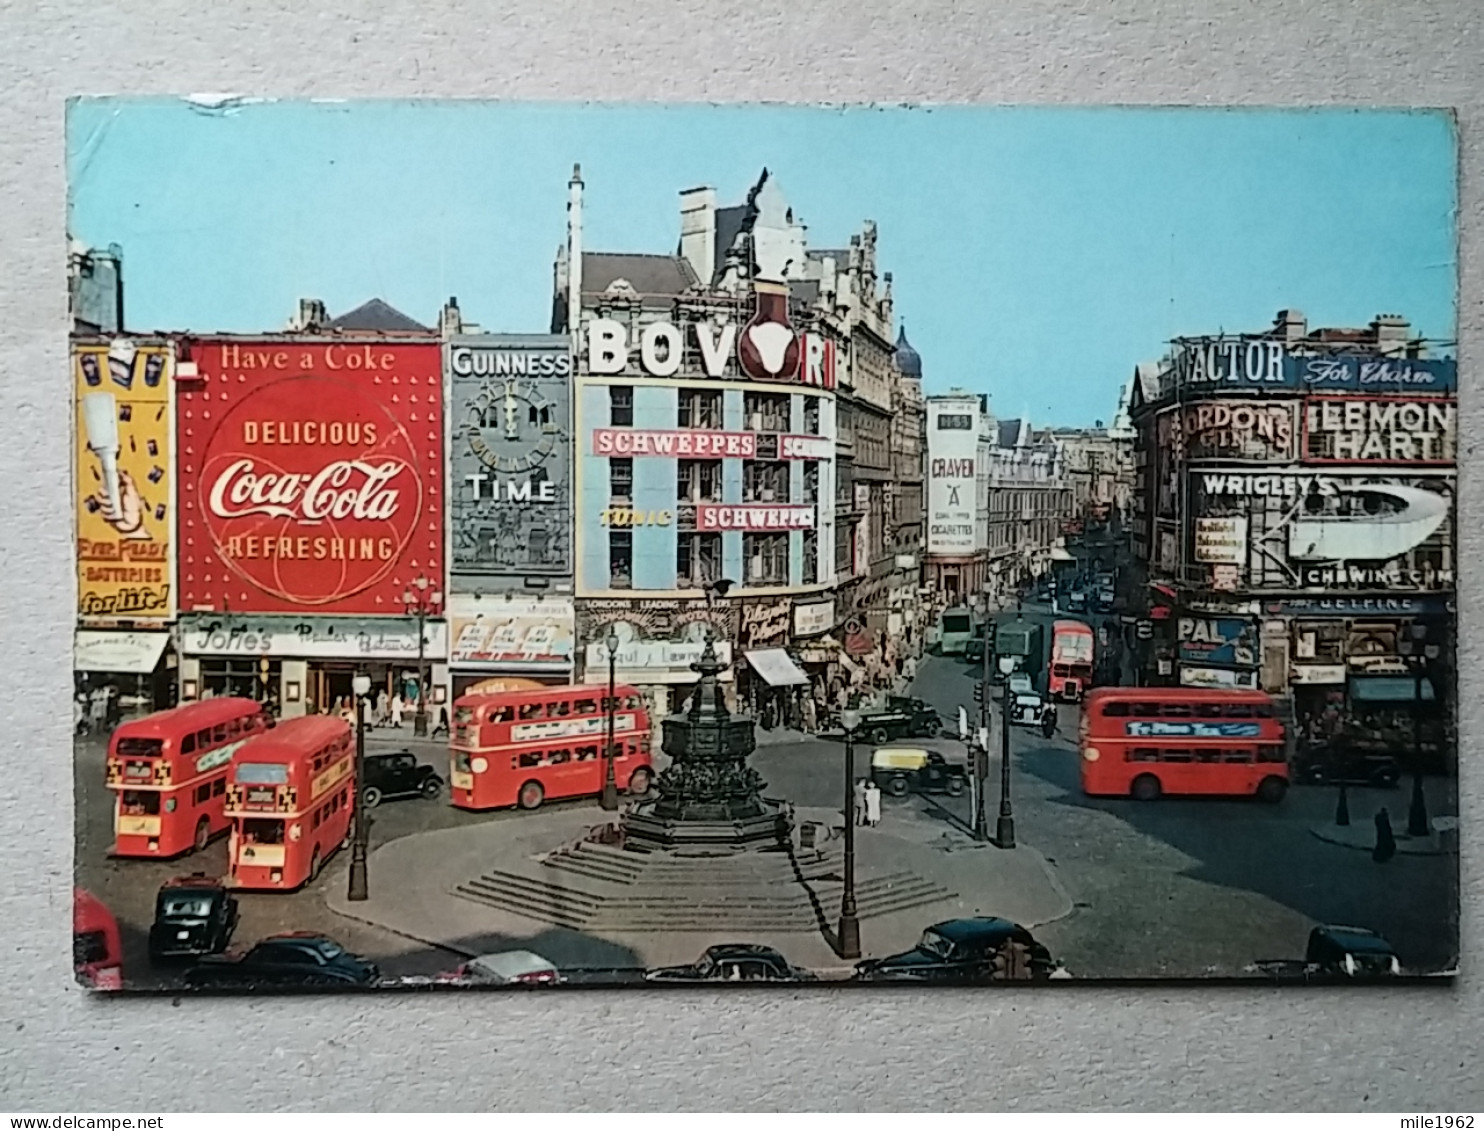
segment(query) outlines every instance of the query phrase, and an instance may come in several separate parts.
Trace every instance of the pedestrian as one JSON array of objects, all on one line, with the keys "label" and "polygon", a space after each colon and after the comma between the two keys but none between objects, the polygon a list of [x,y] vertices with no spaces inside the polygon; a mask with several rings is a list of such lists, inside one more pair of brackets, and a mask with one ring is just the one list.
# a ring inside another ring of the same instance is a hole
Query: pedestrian
[{"label": "pedestrian", "polygon": [[854,811],[852,819],[854,825],[859,826],[866,824],[867,810],[867,784],[865,779],[857,779],[854,789]]},{"label": "pedestrian", "polygon": [[1372,855],[1373,862],[1381,863],[1388,862],[1396,853],[1396,844],[1387,809],[1383,807],[1376,814],[1374,820],[1376,835],[1376,842]]},{"label": "pedestrian", "polygon": [[361,714],[361,718],[364,725],[368,729],[375,727],[374,710],[373,703],[369,695],[362,698],[360,702]]},{"label": "pedestrian", "polygon": [[391,726],[400,729],[402,725],[402,721],[405,705],[400,691],[391,698],[390,712]]},{"label": "pedestrian", "polygon": [[118,726],[121,720],[122,709],[120,692],[116,685],[110,684],[105,690],[106,697],[105,722],[107,727],[110,731]]},{"label": "pedestrian", "polygon": [[89,710],[91,729],[96,733],[101,734],[105,732],[105,723],[107,706],[105,690],[101,687],[93,690],[89,698]]},{"label": "pedestrian", "polygon": [[881,791],[874,781],[868,781],[865,788],[865,806],[866,824],[870,827],[876,827],[879,823],[881,816]]},{"label": "pedestrian", "polygon": [[818,728],[816,704],[812,692],[804,698],[802,706],[802,725],[806,734],[816,734]]},{"label": "pedestrian", "polygon": [[376,719],[377,725],[386,726],[389,721],[389,697],[386,689],[382,688],[379,692],[376,701]]},{"label": "pedestrian", "polygon": [[447,735],[450,731],[448,710],[446,705],[440,705],[437,725],[432,732],[432,737],[436,737],[440,734]]},{"label": "pedestrian", "polygon": [[88,729],[87,714],[87,703],[85,694],[80,691],[75,696],[73,702],[74,731],[76,735],[86,734]]}]

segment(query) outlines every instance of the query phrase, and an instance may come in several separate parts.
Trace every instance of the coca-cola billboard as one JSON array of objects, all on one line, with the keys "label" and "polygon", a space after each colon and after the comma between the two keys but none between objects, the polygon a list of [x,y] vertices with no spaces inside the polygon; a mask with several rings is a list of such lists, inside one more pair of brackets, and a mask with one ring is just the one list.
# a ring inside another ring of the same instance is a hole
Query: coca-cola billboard
[{"label": "coca-cola billboard", "polygon": [[351,614],[397,614],[408,582],[419,575],[442,585],[443,548],[441,356],[438,344],[280,340],[207,343],[196,350],[201,381],[181,388],[177,396],[181,541],[180,589],[183,608],[254,612],[316,611]]}]

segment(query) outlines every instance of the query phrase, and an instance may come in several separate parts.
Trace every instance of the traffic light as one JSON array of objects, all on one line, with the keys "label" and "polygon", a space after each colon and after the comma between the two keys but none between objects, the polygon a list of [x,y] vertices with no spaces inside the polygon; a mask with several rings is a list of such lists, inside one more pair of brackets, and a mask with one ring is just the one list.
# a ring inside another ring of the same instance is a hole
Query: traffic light
[{"label": "traffic light", "polygon": [[983,705],[985,690],[983,681],[976,681],[974,685],[974,701],[978,704]]}]

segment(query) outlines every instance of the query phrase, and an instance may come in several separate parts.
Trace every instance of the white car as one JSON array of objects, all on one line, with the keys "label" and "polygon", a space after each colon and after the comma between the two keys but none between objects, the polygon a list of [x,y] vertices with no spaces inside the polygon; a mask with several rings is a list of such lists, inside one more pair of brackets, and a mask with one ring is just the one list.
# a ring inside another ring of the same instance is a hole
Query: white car
[{"label": "white car", "polygon": [[462,985],[545,985],[561,983],[562,979],[558,968],[546,958],[532,952],[517,950],[481,955],[466,962],[443,980]]}]

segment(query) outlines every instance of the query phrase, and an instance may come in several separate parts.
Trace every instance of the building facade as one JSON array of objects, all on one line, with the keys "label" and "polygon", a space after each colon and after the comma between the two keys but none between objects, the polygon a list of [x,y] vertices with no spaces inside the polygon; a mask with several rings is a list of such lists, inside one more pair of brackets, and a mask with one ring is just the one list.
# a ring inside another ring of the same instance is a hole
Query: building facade
[{"label": "building facade", "polygon": [[574,674],[572,364],[568,335],[468,334],[452,300],[443,316],[448,452],[448,606],[451,694],[456,697],[470,690],[505,690],[570,682]]},{"label": "building facade", "polygon": [[176,479],[173,416],[177,372],[175,344],[168,339],[118,335],[108,337],[74,334],[71,353],[75,410],[74,517],[77,552],[77,616],[74,663],[78,691],[89,694],[110,685],[156,709],[174,705],[178,652],[171,642],[177,603]]},{"label": "building facade", "polygon": [[1073,488],[1063,470],[1063,451],[1052,432],[1034,430],[1027,419],[997,421],[994,431],[994,447],[989,459],[987,556],[985,578],[986,591],[991,602],[1003,604],[1023,586],[1051,570],[1053,561],[1064,555],[1064,536],[1074,513]]},{"label": "building facade", "polygon": [[1259,687],[1280,696],[1300,724],[1331,710],[1375,720],[1418,704],[1437,717],[1451,692],[1456,558],[1456,361],[1428,357],[1428,343],[1414,338],[1405,319],[1383,314],[1364,329],[1308,330],[1303,314],[1289,309],[1264,333],[1178,339],[1160,363],[1140,368],[1131,410],[1139,434],[1133,547],[1154,629],[1141,654],[1145,679],[1205,687]]},{"label": "building facade", "polygon": [[437,334],[376,301],[336,320],[324,319],[321,305],[302,302],[297,330],[275,335],[190,340],[194,374],[176,382],[180,700],[236,694],[263,699],[285,718],[348,704],[356,672],[370,674],[374,691],[413,698],[426,686],[430,712],[447,700],[445,463],[443,361]]},{"label": "building facade", "polygon": [[[781,713],[797,685],[825,688],[835,673],[835,654],[812,640],[831,636],[836,578],[836,394],[839,368],[848,362],[841,335],[819,311],[820,282],[804,278],[803,229],[766,173],[740,208],[718,208],[711,188],[682,193],[679,255],[614,254],[584,251],[582,236],[583,181],[577,173],[569,186],[569,238],[557,257],[553,329],[574,341],[574,586],[579,678],[596,683],[614,678],[639,685],[661,714],[675,707],[670,690],[690,686],[709,623],[728,652],[734,640],[741,654],[729,673],[743,682],[743,700]],[[792,673],[755,657],[793,649]],[[725,600],[711,600],[706,587],[724,579],[734,583]]]},{"label": "building facade", "polygon": [[926,397],[926,531],[924,547],[924,582],[939,608],[981,601],[986,579],[986,548],[989,531],[989,456],[993,423],[987,396],[954,390],[947,394]]}]

